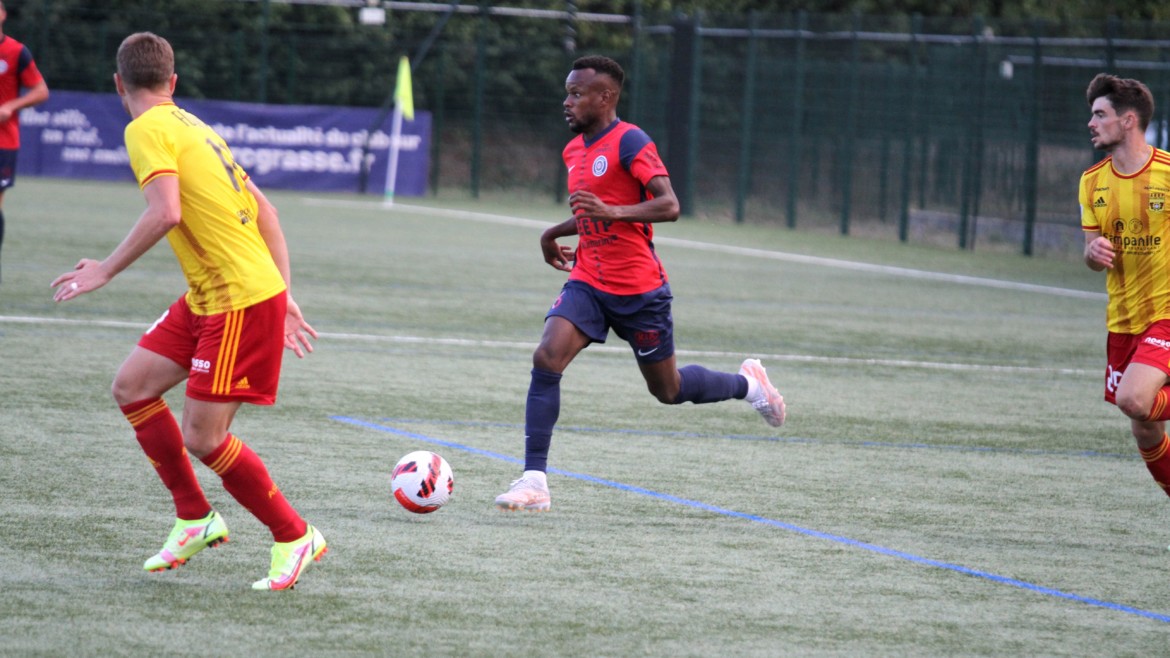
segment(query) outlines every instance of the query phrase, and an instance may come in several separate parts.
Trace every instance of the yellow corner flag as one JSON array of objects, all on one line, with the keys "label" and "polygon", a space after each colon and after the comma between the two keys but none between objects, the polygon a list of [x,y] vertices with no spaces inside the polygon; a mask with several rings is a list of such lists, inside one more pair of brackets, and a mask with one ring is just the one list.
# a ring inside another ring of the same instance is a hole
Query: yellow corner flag
[{"label": "yellow corner flag", "polygon": [[407,56],[401,56],[399,64],[394,99],[402,115],[409,120],[414,120],[414,111],[410,64]]}]

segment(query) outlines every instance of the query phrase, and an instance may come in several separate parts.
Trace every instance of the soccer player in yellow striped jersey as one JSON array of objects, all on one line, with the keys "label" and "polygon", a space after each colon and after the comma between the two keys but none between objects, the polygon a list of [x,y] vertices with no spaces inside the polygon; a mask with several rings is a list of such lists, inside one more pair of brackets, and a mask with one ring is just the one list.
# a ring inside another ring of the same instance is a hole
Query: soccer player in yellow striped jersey
[{"label": "soccer player in yellow striped jersey", "polygon": [[1170,414],[1170,238],[1170,154],[1147,144],[1145,133],[1154,111],[1153,95],[1143,83],[1102,73],[1093,78],[1085,94],[1092,113],[1088,125],[1093,146],[1109,155],[1081,176],[1079,197],[1085,241],[1084,261],[1092,271],[1105,271],[1109,299],[1106,315],[1108,333],[1105,397],[1130,418],[1132,433],[1149,471],[1164,492],[1170,495],[1170,441],[1164,429]]},{"label": "soccer player in yellow striped jersey", "polygon": [[[283,350],[288,347],[299,357],[313,350],[309,338],[317,335],[288,293],[291,279],[287,248],[276,210],[235,161],[228,146],[212,129],[172,101],[177,81],[171,44],[153,33],[130,34],[118,48],[115,86],[132,120],[125,130],[126,148],[147,206],[124,240],[102,261],[85,259],[53,281],[55,301],[65,301],[100,288],[166,236],[187,279],[188,290],[148,329],[114,376],[113,395],[146,455],[174,499],[177,519],[161,550],[145,562],[144,569],[153,572],[179,567],[200,551],[227,541],[229,532],[221,514],[212,509],[197,480],[188,453],[193,454],[219,476],[225,489],[272,532],[274,543],[268,576],[252,584],[258,590],[290,589],[307,566],[326,552],[322,533],[302,519],[273,482],[262,460],[229,428],[241,403],[268,405],[275,403]],[[181,428],[161,396],[185,380],[186,394]]]}]

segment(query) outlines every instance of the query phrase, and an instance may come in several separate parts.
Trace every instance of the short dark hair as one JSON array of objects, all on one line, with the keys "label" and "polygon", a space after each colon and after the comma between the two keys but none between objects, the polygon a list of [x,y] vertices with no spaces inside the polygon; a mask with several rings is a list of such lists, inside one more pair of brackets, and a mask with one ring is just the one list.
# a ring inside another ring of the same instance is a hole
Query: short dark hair
[{"label": "short dark hair", "polygon": [[573,62],[572,70],[592,69],[599,73],[607,75],[615,81],[620,89],[624,82],[625,75],[621,66],[614,60],[608,57],[602,56],[585,56],[579,58]]},{"label": "short dark hair", "polygon": [[1117,113],[1121,114],[1127,111],[1132,111],[1137,115],[1141,129],[1145,131],[1154,115],[1154,98],[1148,87],[1143,83],[1135,79],[1126,79],[1100,72],[1091,81],[1086,91],[1086,98],[1090,108],[1096,99],[1104,97],[1110,102]]},{"label": "short dark hair", "polygon": [[138,32],[126,37],[120,45],[116,55],[117,71],[127,89],[156,89],[169,81],[174,73],[174,55],[172,47],[166,39],[150,32]]}]

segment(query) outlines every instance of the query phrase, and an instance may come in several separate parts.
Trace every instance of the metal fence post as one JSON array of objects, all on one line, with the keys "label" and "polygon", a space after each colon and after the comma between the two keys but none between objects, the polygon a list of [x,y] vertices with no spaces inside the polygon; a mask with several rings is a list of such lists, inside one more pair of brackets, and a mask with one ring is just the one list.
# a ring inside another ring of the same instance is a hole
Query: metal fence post
[{"label": "metal fence post", "polygon": [[901,207],[898,231],[899,240],[904,243],[908,241],[909,211],[911,200],[911,176],[913,161],[913,152],[915,128],[920,122],[920,111],[918,97],[919,44],[918,39],[922,23],[922,15],[914,14],[911,20],[911,30],[909,72],[909,98],[906,106],[910,114],[909,119],[905,124],[902,176],[901,185]]},{"label": "metal fence post", "polygon": [[476,60],[474,70],[474,98],[472,140],[472,155],[470,165],[470,186],[472,197],[478,199],[480,194],[480,173],[482,142],[483,109],[485,91],[486,51],[487,34],[489,25],[489,0],[481,0],[479,4],[479,22],[476,40]]},{"label": "metal fence post", "polygon": [[758,12],[752,10],[749,20],[749,38],[746,57],[744,91],[741,118],[741,136],[738,181],[736,196],[735,220],[738,224],[745,220],[745,200],[750,188],[751,174],[753,121],[755,101],[755,83],[757,64],[758,37],[757,32],[759,20]]},{"label": "metal fence post", "polygon": [[1032,256],[1033,252],[1033,243],[1037,210],[1040,126],[1042,83],[1042,45],[1043,21],[1037,19],[1033,24],[1032,84],[1031,105],[1028,120],[1024,190],[1025,200],[1025,227],[1022,251],[1024,255]]},{"label": "metal fence post", "polygon": [[260,65],[258,85],[258,95],[257,102],[264,103],[267,101],[267,89],[269,66],[269,38],[270,16],[270,0],[263,0],[262,5],[261,37],[260,50]]},{"label": "metal fence post", "polygon": [[443,134],[445,111],[445,73],[447,58],[445,53],[438,57],[437,68],[434,82],[435,88],[434,108],[432,119],[433,126],[431,144],[430,183],[432,194],[437,197],[441,178],[441,140],[437,137]]},{"label": "metal fence post", "polygon": [[674,40],[670,65],[671,70],[668,105],[666,116],[667,144],[667,166],[678,183],[675,189],[679,201],[681,214],[688,216],[693,213],[694,187],[693,163],[696,138],[699,128],[697,124],[698,83],[699,19],[682,16],[673,22],[673,36]]},{"label": "metal fence post", "polygon": [[786,223],[788,228],[795,228],[802,159],[802,133],[804,113],[804,102],[806,66],[805,58],[807,21],[807,13],[803,10],[797,13],[794,63],[795,71],[793,87],[793,104],[790,128],[788,167],[789,176],[787,194]]},{"label": "metal fence post", "polygon": [[959,249],[973,249],[977,224],[976,213],[981,155],[984,69],[985,50],[982,35],[985,23],[981,17],[975,17],[973,26],[972,55],[970,65],[974,69],[970,78],[976,81],[974,99],[968,99],[963,105],[968,114],[966,122],[966,156],[963,160],[960,197],[960,214],[957,231]]},{"label": "metal fence post", "polygon": [[696,163],[699,151],[701,91],[702,45],[702,32],[701,28],[702,12],[696,11],[694,19],[694,35],[692,45],[692,61],[691,78],[692,102],[689,109],[689,130],[687,136],[688,145],[687,152],[687,165],[685,170],[686,208],[685,214],[694,215],[694,189],[696,177],[695,173]]},{"label": "metal fence post", "polygon": [[859,101],[860,57],[861,12],[855,11],[853,15],[853,33],[851,44],[849,87],[849,98],[847,112],[845,137],[840,148],[840,155],[842,162],[840,169],[842,202],[840,221],[840,233],[848,236],[852,202],[853,161],[854,149],[857,138],[857,106]]},{"label": "metal fence post", "polygon": [[644,68],[642,62],[643,37],[642,30],[643,17],[642,10],[642,0],[636,0],[634,4],[632,19],[631,83],[629,108],[630,112],[630,120],[637,125],[642,121],[642,92],[644,88],[642,81]]}]

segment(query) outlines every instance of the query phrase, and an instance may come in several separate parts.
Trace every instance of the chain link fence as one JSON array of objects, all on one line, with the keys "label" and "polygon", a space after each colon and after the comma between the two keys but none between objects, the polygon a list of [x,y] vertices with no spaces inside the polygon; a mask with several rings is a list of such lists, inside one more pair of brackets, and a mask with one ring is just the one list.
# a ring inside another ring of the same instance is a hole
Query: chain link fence
[{"label": "chain link fence", "polygon": [[569,136],[561,114],[564,78],[577,55],[603,53],[620,61],[628,74],[619,115],[642,126],[660,146],[687,214],[706,218],[950,244],[962,249],[1001,247],[1025,253],[1079,253],[1081,241],[1076,193],[1080,173],[1102,156],[1089,146],[1084,89],[1101,70],[1146,81],[1159,103],[1150,139],[1164,148],[1170,116],[1170,70],[1165,25],[1112,22],[1101,24],[1017,24],[907,16],[831,15],[624,15],[509,8],[484,0],[473,3],[384,2],[386,23],[367,25],[357,19],[365,1],[330,8],[261,1],[204,0],[113,11],[103,4],[42,0],[11,8],[6,31],[30,46],[53,89],[110,91],[115,49],[125,35],[146,28],[169,38],[176,48],[180,96],[274,103],[388,107],[398,57],[412,57],[416,107],[434,113],[431,190],[465,191],[473,196],[492,191],[565,197],[560,151]]}]

